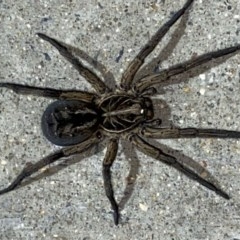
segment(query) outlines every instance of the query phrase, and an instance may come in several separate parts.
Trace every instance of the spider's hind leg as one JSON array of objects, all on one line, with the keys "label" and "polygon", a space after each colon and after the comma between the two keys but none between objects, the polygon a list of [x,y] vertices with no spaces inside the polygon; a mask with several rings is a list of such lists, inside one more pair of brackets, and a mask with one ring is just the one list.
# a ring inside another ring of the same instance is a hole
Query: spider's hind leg
[{"label": "spider's hind leg", "polygon": [[84,152],[95,144],[97,144],[100,140],[97,135],[79,144],[69,147],[63,148],[60,150],[47,156],[44,158],[33,164],[31,164],[25,167],[15,179],[9,186],[1,190],[0,191],[0,195],[1,195],[14,190],[15,189],[19,186],[20,186],[22,181],[29,177],[33,174],[37,172],[44,167],[55,162],[64,157],[67,157],[76,154]]},{"label": "spider's hind leg", "polygon": [[9,186],[1,190],[0,191],[0,195],[4,194],[8,192],[12,191],[19,186],[20,186],[22,181],[30,176],[45,166],[56,161],[64,156],[63,151],[61,150],[59,151],[49,155],[48,156],[33,164],[31,164],[25,167],[21,172]]}]

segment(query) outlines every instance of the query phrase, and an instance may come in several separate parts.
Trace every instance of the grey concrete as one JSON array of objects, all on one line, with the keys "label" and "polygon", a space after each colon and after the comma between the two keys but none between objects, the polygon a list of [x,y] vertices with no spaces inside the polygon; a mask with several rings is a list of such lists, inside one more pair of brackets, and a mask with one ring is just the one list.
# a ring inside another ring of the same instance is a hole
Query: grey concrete
[{"label": "grey concrete", "polygon": [[[15,191],[0,197],[0,239],[62,239],[66,240],[85,239],[160,239],[169,240],[190,239],[207,240],[240,239],[240,142],[236,140],[188,140],[162,141],[166,145],[193,159],[207,168],[211,172],[218,182],[232,197],[230,201],[224,200],[172,169],[129,148],[125,150],[120,148],[118,158],[113,168],[115,192],[117,200],[125,203],[121,212],[122,216],[119,226],[114,227],[110,207],[104,193],[101,172],[101,164],[104,154],[103,146],[80,158],[80,163],[71,162],[67,168],[49,170],[48,177],[43,177]],[[62,88],[92,89],[77,73],[50,45],[36,37],[35,32],[43,32],[79,48],[101,63],[119,80],[122,72],[133,57],[154,32],[169,18],[170,14],[178,9],[184,4],[185,0],[173,1],[155,1],[151,4],[144,1],[75,1],[10,1],[2,0],[0,4],[0,81],[18,82],[24,84]],[[184,79],[178,84],[166,87],[164,97],[171,109],[171,119],[178,126],[213,127],[240,130],[239,118],[240,114],[240,55],[238,54],[220,64],[216,64],[210,69],[201,72],[200,76]],[[27,96],[20,96],[1,88],[0,93],[0,188],[6,187],[25,165],[36,161],[57,149],[43,138],[40,127],[41,115],[50,100]],[[174,37],[177,43],[169,58],[164,57],[160,67],[166,67],[206,52],[240,43],[240,4],[239,0],[223,1],[204,1],[196,0],[189,14],[188,23]],[[158,56],[172,39],[173,29],[164,39],[151,57]],[[128,181],[132,181],[129,176],[129,169],[136,178],[128,196],[122,197]],[[124,45],[124,52],[119,62],[115,61]]]}]

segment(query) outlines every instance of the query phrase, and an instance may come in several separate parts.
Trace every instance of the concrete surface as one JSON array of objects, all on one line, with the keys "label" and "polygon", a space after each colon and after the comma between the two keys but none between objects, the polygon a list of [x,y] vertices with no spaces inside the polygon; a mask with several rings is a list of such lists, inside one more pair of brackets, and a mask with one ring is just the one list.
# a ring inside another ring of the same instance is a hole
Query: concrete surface
[{"label": "concrete surface", "polygon": [[[224,200],[172,169],[133,150],[126,143],[124,149],[120,147],[118,157],[113,168],[115,195],[122,206],[120,223],[118,227],[114,226],[110,206],[104,192],[101,171],[101,162],[104,156],[104,146],[96,147],[90,152],[47,170],[40,178],[12,192],[0,197],[0,239],[54,239],[58,240],[93,239],[121,239],[208,240],[236,240],[240,238],[240,142],[236,140],[187,139],[161,142],[202,165],[212,174],[219,184],[231,197],[230,201]],[[104,65],[110,80],[112,72],[118,82],[123,71],[128,63],[155,31],[177,10],[183,6],[185,0],[173,1],[127,1],[67,1],[11,1],[1,0],[0,5],[0,81],[6,81],[32,85],[60,88],[74,88],[91,90],[90,85],[47,43],[40,40],[34,33],[42,32],[61,40],[86,52],[90,57]],[[199,71],[200,75],[194,74],[194,77],[184,76],[180,83],[166,87],[164,96],[157,96],[166,100],[171,110],[171,121],[182,127],[215,127],[240,131],[239,117],[240,113],[240,53],[219,64],[210,63],[211,69]],[[223,1],[214,0],[210,1],[196,0],[189,13],[186,26],[182,25],[179,32],[177,24],[164,39],[150,58],[160,56],[162,61],[158,67],[163,68],[206,52],[234,45],[240,42],[240,4],[239,0]],[[6,187],[25,165],[38,160],[57,149],[42,136],[40,126],[41,114],[51,100],[29,96],[19,96],[8,90],[0,89],[0,188]],[[170,52],[169,42],[176,47]],[[119,55],[123,48],[123,56]]]}]

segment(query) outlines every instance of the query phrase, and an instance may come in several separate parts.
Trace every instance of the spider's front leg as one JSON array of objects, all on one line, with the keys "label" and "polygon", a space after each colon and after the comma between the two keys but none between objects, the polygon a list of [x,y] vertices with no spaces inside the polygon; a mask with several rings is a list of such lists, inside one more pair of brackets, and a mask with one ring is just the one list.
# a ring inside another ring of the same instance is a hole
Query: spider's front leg
[{"label": "spider's front leg", "polygon": [[216,59],[235,52],[240,50],[240,45],[235,46],[207,53],[199,56],[186,62],[175,65],[167,69],[163,70],[159,73],[147,76],[144,77],[137,82],[135,84],[133,87],[136,92],[141,93],[143,92],[154,85],[159,84],[166,84],[171,78],[172,77],[183,73],[198,66],[205,64],[214,59]]},{"label": "spider's front leg", "polygon": [[167,22],[158,30],[141,50],[137,55],[130,63],[127,68],[127,69],[123,74],[121,81],[121,87],[126,90],[128,90],[131,86],[134,79],[134,77],[137,72],[141,67],[143,65],[146,58],[155,48],[157,45],[169,30],[177,21],[189,8],[193,2],[195,0],[188,0],[182,8],[174,14],[168,22]]},{"label": "spider's front leg", "polygon": [[226,199],[230,199],[229,195],[219,188],[212,183],[206,180],[200,176],[192,170],[186,166],[182,164],[174,157],[165,153],[160,149],[148,143],[144,140],[139,136],[139,135],[135,134],[129,136],[129,141],[130,141],[135,145],[138,150],[146,154],[151,157],[160,161],[168,165],[173,167],[184,174],[191,179],[195,180],[196,181],[207,188],[213,191],[220,196]]},{"label": "spider's front leg", "polygon": [[79,144],[69,147],[64,148],[54,153],[49,155],[44,158],[33,164],[31,164],[24,168],[21,172],[9,186],[1,190],[0,191],[0,195],[11,191],[20,186],[22,181],[38,171],[44,167],[50,164],[55,162],[60,159],[64,157],[68,157],[72,155],[81,153],[85,151],[94,145],[100,142],[99,134],[96,134],[96,135],[89,139]]},{"label": "spider's front leg", "polygon": [[107,147],[107,151],[105,157],[103,161],[103,168],[102,170],[104,182],[104,186],[106,194],[111,204],[112,208],[114,212],[114,221],[115,225],[118,225],[119,221],[119,210],[118,205],[114,197],[114,193],[112,184],[111,179],[111,167],[116,157],[118,148],[118,140],[116,139],[110,139],[110,140]]}]

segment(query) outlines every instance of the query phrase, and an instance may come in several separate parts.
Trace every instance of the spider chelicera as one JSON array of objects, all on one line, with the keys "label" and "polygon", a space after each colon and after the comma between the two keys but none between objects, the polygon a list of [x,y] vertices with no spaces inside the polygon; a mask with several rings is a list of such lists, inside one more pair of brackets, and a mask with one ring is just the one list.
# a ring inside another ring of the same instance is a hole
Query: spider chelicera
[{"label": "spider chelicera", "polygon": [[39,161],[25,167],[11,184],[0,191],[0,195],[13,190],[20,185],[22,181],[38,171],[45,166],[50,164],[62,158],[81,153],[85,151],[101,141],[106,137],[108,141],[106,154],[104,158],[102,171],[105,191],[113,209],[114,221],[116,225],[119,223],[119,210],[118,205],[115,199],[111,179],[111,167],[116,157],[118,148],[119,139],[123,138],[129,141],[140,151],[151,157],[175,168],[187,176],[224,198],[229,200],[230,196],[214,184],[200,176],[189,167],[182,164],[179,160],[147,142],[146,138],[166,139],[177,138],[240,138],[240,132],[217,129],[182,128],[174,127],[166,128],[161,126],[161,120],[154,118],[153,104],[151,98],[156,92],[155,85],[163,83],[169,82],[172,77],[185,72],[193,68],[225,55],[233,53],[240,49],[240,45],[235,46],[208,53],[197,57],[188,61],[175,65],[152,75],[145,76],[138,80],[134,79],[136,74],[142,66],[147,56],[153,51],[156,46],[174,24],[190,7],[194,0],[188,0],[183,7],[173,15],[171,19],[162,26],[136,56],[129,65],[127,69],[122,75],[120,87],[115,91],[111,90],[95,73],[81,63],[68,46],[42,33],[36,34],[42,39],[48,42],[56,48],[62,56],[72,64],[76,69],[95,89],[94,93],[77,90],[60,90],[22,85],[13,83],[1,82],[0,87],[8,88],[19,94],[28,94],[58,99],[49,105],[45,111],[42,118],[42,131],[46,138],[52,143],[64,147],[59,150],[45,157]]}]

